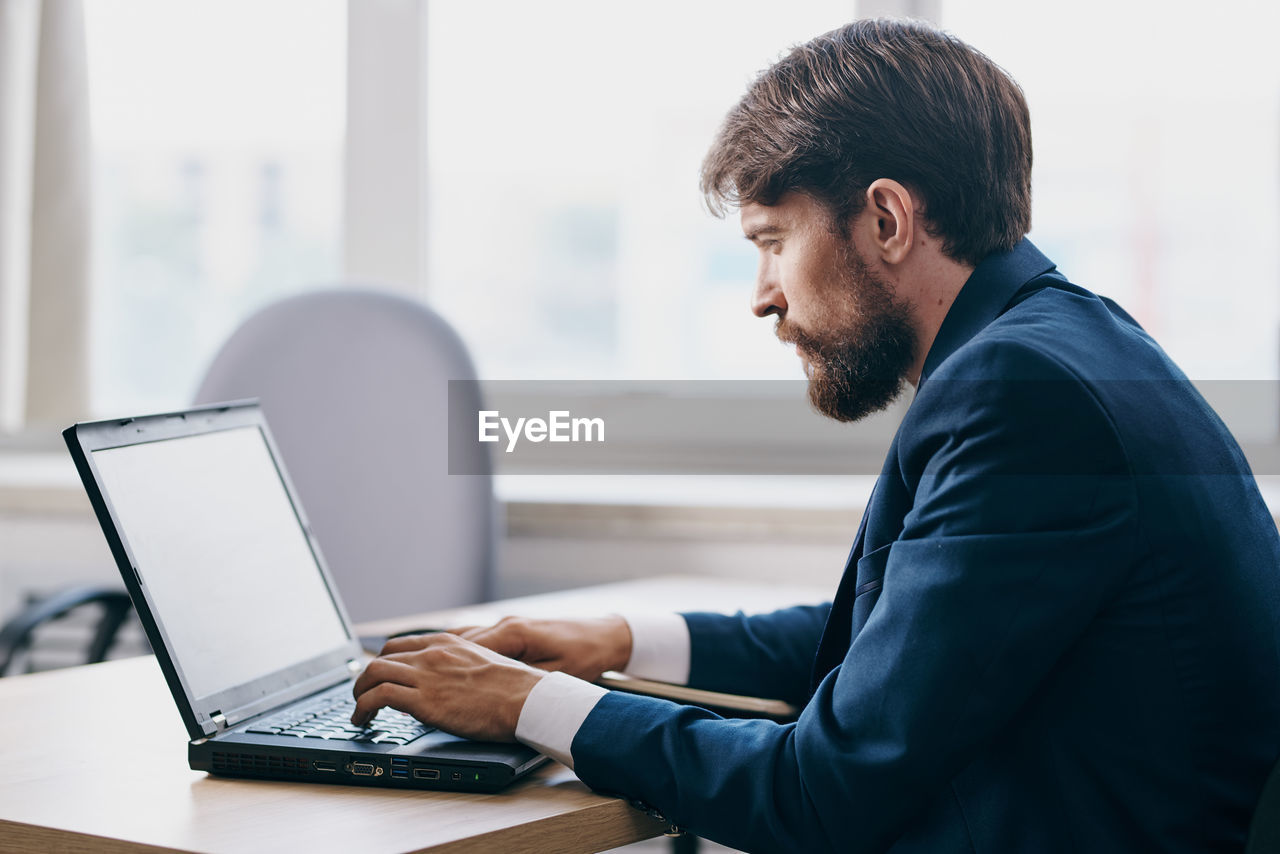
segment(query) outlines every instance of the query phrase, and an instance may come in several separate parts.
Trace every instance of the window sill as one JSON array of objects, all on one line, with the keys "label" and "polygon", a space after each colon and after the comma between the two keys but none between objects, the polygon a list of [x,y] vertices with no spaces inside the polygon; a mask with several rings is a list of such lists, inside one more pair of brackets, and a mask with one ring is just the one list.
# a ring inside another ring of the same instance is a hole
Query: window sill
[{"label": "window sill", "polygon": [[[875,480],[871,476],[645,475],[619,476],[502,475],[495,479],[495,489],[505,508],[509,533],[514,536],[665,536],[680,539],[731,534],[751,539],[850,537]],[[58,452],[0,452],[0,514],[86,515],[92,512],[71,459]]]},{"label": "window sill", "polygon": [[0,513],[61,515],[91,513],[91,508],[72,461],[65,452],[41,451],[1,451],[0,456]]},{"label": "window sill", "polygon": [[[614,476],[568,475],[499,475],[494,487],[504,506],[509,536],[667,537],[675,539],[732,538],[749,540],[850,539],[876,479],[868,475],[812,476],[784,475],[646,475]],[[87,515],[92,512],[71,460],[63,453],[0,451],[0,514],[41,515]],[[1257,477],[1264,498],[1274,517],[1280,510],[1280,474]]]}]

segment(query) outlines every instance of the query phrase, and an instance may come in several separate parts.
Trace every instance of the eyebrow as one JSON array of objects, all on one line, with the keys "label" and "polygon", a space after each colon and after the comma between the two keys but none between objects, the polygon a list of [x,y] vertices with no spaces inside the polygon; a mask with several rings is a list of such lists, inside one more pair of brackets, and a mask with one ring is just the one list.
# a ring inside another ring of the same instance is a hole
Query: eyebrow
[{"label": "eyebrow", "polygon": [[747,232],[744,236],[746,240],[754,243],[763,236],[783,233],[784,229],[781,226],[772,224],[766,224]]}]

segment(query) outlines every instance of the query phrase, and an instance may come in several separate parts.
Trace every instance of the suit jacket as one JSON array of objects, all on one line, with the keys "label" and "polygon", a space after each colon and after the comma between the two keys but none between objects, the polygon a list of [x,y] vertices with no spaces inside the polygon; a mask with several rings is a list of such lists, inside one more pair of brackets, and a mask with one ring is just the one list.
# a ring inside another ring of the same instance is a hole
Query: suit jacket
[{"label": "suit jacket", "polygon": [[729,719],[655,699],[610,693],[590,713],[572,744],[576,772],[591,787],[641,800],[705,837],[751,851],[1038,852],[1239,851],[1266,773],[1280,751],[1280,539],[1241,452],[1223,424],[1158,346],[1115,304],[1069,283],[1029,241],[982,261],[958,295],[928,355],[916,395],[895,437],[832,603],[754,617],[686,614],[692,640],[691,685],[783,697],[805,705],[795,724]]}]

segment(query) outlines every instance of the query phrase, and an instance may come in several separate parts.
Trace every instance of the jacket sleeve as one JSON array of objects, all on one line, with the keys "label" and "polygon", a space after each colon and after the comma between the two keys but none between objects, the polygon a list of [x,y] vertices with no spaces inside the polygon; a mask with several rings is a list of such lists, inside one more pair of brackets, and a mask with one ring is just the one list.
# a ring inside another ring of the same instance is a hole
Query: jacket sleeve
[{"label": "jacket sleeve", "polygon": [[802,707],[810,693],[810,676],[816,651],[830,608],[828,604],[793,607],[765,614],[747,616],[740,612],[731,616],[707,613],[684,613],[690,634],[690,686],[712,691],[780,699]]},{"label": "jacket sleeve", "polygon": [[753,851],[878,851],[892,843],[1018,710],[1120,584],[1137,548],[1133,484],[1111,422],[1085,386],[1034,352],[1015,346],[977,354],[997,377],[1006,358],[1045,374],[1028,382],[941,383],[921,390],[904,422],[898,448],[903,480],[915,493],[899,539],[857,562],[860,595],[878,598],[840,665],[825,677],[797,722],[725,721],[706,712],[653,699],[608,694],[588,716],[571,746],[577,773],[589,786],[640,800],[659,809],[668,819],[714,841]]}]

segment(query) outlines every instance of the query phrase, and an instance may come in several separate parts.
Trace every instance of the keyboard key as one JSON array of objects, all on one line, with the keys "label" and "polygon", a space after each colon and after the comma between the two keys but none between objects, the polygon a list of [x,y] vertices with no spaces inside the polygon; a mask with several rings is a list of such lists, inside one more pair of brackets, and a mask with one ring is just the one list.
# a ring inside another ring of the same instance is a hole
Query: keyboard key
[{"label": "keyboard key", "polygon": [[378,743],[398,746],[409,743],[433,731],[409,715],[392,709],[383,709],[369,726],[362,728],[352,726],[349,719],[354,710],[354,699],[346,696],[328,696],[299,707],[275,713],[253,725],[246,731],[258,734],[274,734],[359,743]]}]

